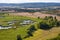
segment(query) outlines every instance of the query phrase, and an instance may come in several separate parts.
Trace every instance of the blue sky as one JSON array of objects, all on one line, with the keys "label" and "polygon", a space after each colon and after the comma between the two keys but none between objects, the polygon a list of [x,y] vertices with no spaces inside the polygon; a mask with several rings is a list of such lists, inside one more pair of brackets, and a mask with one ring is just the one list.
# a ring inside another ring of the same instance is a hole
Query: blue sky
[{"label": "blue sky", "polygon": [[58,3],[59,2],[60,4],[60,0],[0,0],[0,3],[24,3],[35,2],[57,2]]}]

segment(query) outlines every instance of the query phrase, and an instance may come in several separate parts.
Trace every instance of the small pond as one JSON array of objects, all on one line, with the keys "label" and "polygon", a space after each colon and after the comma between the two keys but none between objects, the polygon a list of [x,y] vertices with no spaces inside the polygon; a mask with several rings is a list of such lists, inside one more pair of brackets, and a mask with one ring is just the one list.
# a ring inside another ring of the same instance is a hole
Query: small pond
[{"label": "small pond", "polygon": [[[18,21],[10,21],[6,23],[8,23],[8,26],[4,26],[0,25],[0,29],[8,29],[13,28],[12,25],[16,22]],[[22,20],[21,22],[20,20],[20,25],[28,25],[34,23],[34,21],[32,20]],[[14,28],[16,28],[15,26]]]},{"label": "small pond", "polygon": [[4,16],[0,16],[0,18],[4,18]]},{"label": "small pond", "polygon": [[1,26],[0,24],[0,29],[9,29],[13,27],[10,26]]},{"label": "small pond", "polygon": [[7,22],[9,26],[11,26],[16,22],[19,20],[15,20]]}]

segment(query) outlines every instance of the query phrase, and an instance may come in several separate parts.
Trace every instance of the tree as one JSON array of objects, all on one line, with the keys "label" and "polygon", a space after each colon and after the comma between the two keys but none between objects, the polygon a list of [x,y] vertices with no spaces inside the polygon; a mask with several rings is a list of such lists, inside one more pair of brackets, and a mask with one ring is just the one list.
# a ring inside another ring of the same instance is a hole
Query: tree
[{"label": "tree", "polygon": [[20,35],[17,35],[17,40],[22,40],[22,39]]},{"label": "tree", "polygon": [[40,17],[37,18],[40,19]]},{"label": "tree", "polygon": [[25,38],[32,36],[34,35],[32,33],[35,31],[36,31],[36,29],[34,25],[31,25],[29,29],[28,30],[27,34],[28,34]]},{"label": "tree", "polygon": [[49,17],[45,16],[44,20],[48,20],[48,18]]},{"label": "tree", "polygon": [[33,36],[31,32],[28,31],[27,34],[28,32],[28,37],[31,36]]},{"label": "tree", "polygon": [[26,36],[23,38],[28,38],[29,37],[34,35],[32,33],[28,31]]},{"label": "tree", "polygon": [[56,23],[58,21],[55,15],[54,20]]},{"label": "tree", "polygon": [[28,29],[30,33],[31,31],[31,33],[35,31],[36,29],[34,25],[31,25],[29,29]]},{"label": "tree", "polygon": [[59,26],[60,26],[60,21],[58,21],[56,25]]},{"label": "tree", "polygon": [[45,22],[40,22],[38,28],[46,30],[52,28],[50,25]]}]

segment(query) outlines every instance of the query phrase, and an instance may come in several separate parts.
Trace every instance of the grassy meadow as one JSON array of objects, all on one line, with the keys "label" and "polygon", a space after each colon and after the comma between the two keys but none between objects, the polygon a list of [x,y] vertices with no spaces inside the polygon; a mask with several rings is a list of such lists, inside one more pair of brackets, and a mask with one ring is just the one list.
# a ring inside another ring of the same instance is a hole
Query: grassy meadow
[{"label": "grassy meadow", "polygon": [[[41,40],[45,40],[46,38],[51,38],[51,36],[50,36],[53,33],[54,34],[56,32],[52,30],[55,30],[55,29],[51,29],[51,31],[53,31],[53,32],[49,32],[50,30],[45,30],[47,28],[47,29],[51,27],[56,27],[56,26],[60,26],[60,23],[56,19],[56,18],[55,19],[53,17],[47,17],[43,19],[38,17],[38,18],[26,17],[26,16],[19,16],[19,15],[9,15],[9,13],[3,13],[0,15],[0,25],[2,25],[2,26],[8,26],[8,22],[16,20],[19,22],[13,25],[12,28],[9,29],[3,29],[2,30],[0,29],[0,40],[17,40],[17,35],[20,35],[21,36],[22,40],[40,40],[40,38],[41,36],[44,36],[43,38],[41,38]],[[31,24],[22,26],[22,25],[18,25],[19,23],[20,22],[24,20],[33,20],[35,22]],[[29,35],[27,33],[30,30],[30,33],[32,33],[33,36],[29,36],[26,38],[27,35]],[[16,26],[16,28],[13,28],[14,26]],[[43,24],[45,27],[42,26]],[[48,33],[51,33],[51,34],[48,34]],[[45,35],[46,35],[46,38],[45,38]],[[48,28],[46,26],[48,26]],[[31,27],[33,27],[32,29]],[[48,35],[46,35],[47,33]],[[59,24],[59,25],[56,25]],[[33,25],[33,26],[30,26]],[[54,35],[53,35],[54,38]],[[36,27],[34,28],[34,27]],[[56,29],[58,31],[58,30]],[[31,32],[31,31],[33,31]],[[42,28],[43,27],[43,28]],[[46,27],[46,28],[45,28]],[[30,29],[29,28],[30,28]],[[41,29],[40,28],[41,28]],[[44,28],[45,28],[45,29]],[[36,30],[35,29],[36,29]],[[59,33],[59,32],[58,32]],[[24,38],[25,37],[25,38]]]},{"label": "grassy meadow", "polygon": [[[22,39],[23,38],[27,35],[27,31],[29,30],[27,30],[30,26],[31,25],[33,25],[31,24],[29,25],[23,26],[18,26],[18,28],[14,29],[15,28],[7,29],[3,30],[5,29],[1,30],[0,31],[0,40],[18,40],[16,39],[17,35],[21,35]],[[5,14],[4,14],[0,15],[1,16],[5,16],[2,18],[0,18],[0,25],[7,26],[9,24],[7,22],[11,21],[16,20],[20,21],[29,19],[37,22],[41,19],[37,20],[39,19],[35,18],[26,17],[24,16],[25,17],[21,16],[16,16]]]}]

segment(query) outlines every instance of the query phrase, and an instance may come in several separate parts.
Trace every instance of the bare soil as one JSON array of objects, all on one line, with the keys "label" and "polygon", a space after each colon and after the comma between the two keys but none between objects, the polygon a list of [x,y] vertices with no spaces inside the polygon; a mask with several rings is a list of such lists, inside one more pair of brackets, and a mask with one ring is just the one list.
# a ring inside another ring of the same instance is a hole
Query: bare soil
[{"label": "bare soil", "polygon": [[20,16],[24,16],[36,18],[38,17],[43,18],[46,16],[54,16],[52,17],[56,16],[58,20],[60,20],[60,16],[49,14],[45,14],[40,12],[30,13],[26,12],[22,12],[20,13],[10,13],[10,15],[15,15]]}]

